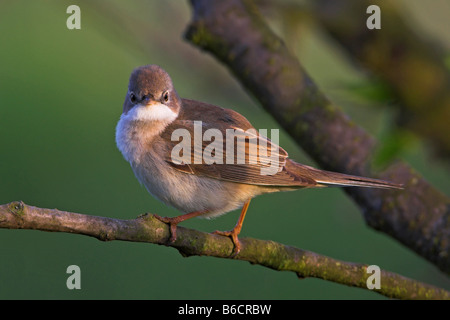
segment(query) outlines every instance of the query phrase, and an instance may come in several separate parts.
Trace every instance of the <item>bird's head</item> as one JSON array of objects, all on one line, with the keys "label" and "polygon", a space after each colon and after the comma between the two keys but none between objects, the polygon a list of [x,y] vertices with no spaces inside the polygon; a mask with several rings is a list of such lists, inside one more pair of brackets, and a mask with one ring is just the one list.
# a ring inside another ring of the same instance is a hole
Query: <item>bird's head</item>
[{"label": "bird's head", "polygon": [[150,121],[155,121],[172,122],[178,116],[181,106],[181,100],[175,90],[171,79],[167,72],[157,65],[147,65],[136,68],[132,73],[129,81],[128,90],[123,107],[123,114],[133,118],[133,120]]}]

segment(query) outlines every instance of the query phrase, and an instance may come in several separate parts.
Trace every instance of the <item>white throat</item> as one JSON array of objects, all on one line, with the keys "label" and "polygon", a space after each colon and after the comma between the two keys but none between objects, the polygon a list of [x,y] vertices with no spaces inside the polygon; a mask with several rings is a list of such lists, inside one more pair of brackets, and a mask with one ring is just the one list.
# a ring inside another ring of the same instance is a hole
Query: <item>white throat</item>
[{"label": "white throat", "polygon": [[131,121],[135,120],[148,121],[164,121],[171,122],[176,119],[177,115],[176,113],[172,111],[169,107],[160,103],[156,103],[149,106],[138,105],[134,107],[125,114],[122,114],[121,118],[123,117]]},{"label": "white throat", "polygon": [[157,103],[150,106],[144,106],[138,105],[129,110],[126,114],[122,114],[116,128],[116,143],[118,148],[122,153],[125,159],[129,162],[133,163],[138,163],[142,154],[145,153],[146,147],[146,142],[162,131],[166,126],[177,118],[177,114],[164,104]]}]

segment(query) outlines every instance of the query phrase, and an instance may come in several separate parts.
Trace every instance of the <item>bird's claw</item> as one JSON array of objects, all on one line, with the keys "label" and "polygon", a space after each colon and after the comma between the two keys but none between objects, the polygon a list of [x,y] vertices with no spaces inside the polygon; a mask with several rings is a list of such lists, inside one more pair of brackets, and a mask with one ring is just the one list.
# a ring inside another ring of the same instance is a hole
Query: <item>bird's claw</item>
[{"label": "bird's claw", "polygon": [[219,231],[217,230],[213,232],[213,234],[225,236],[231,238],[232,241],[234,246],[232,254],[229,256],[232,258],[236,257],[239,253],[241,249],[240,244],[238,237],[238,235],[239,233],[234,229],[230,231]]},{"label": "bird's claw", "polygon": [[176,241],[177,237],[177,226],[178,222],[176,222],[175,223],[174,218],[166,217],[162,217],[158,215],[155,214],[154,217],[164,223],[168,224],[169,226],[170,232],[169,243],[173,243]]}]

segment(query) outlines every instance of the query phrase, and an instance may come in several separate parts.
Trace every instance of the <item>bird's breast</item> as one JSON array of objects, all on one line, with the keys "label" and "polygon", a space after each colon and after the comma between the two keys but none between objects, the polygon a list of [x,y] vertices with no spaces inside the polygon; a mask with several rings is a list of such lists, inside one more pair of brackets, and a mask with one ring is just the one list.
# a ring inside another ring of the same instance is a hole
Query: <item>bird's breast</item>
[{"label": "bird's breast", "polygon": [[147,154],[152,147],[152,142],[167,125],[166,123],[155,121],[142,121],[136,120],[127,115],[123,114],[122,115],[116,127],[116,143],[118,148],[126,160],[131,163],[139,163],[144,155]]},{"label": "bird's breast", "polygon": [[185,173],[177,170],[168,164],[163,156],[165,145],[153,128],[144,128],[138,123],[130,121],[123,117],[119,120],[116,130],[116,140],[117,146],[125,158],[130,164],[136,176],[142,185],[155,197],[166,204],[186,213],[205,210],[209,212],[205,217],[213,217],[241,207],[245,201],[261,193],[261,189],[255,186],[223,181],[199,175]]},{"label": "bird's breast", "polygon": [[213,217],[233,210],[242,206],[245,201],[255,196],[255,186],[248,186],[240,184],[218,180],[202,176],[198,176],[181,172],[174,169],[162,159],[156,155],[149,152],[139,164],[132,165],[134,173],[138,179],[152,195],[164,203],[175,208],[184,213],[206,210],[210,212],[204,217]]}]

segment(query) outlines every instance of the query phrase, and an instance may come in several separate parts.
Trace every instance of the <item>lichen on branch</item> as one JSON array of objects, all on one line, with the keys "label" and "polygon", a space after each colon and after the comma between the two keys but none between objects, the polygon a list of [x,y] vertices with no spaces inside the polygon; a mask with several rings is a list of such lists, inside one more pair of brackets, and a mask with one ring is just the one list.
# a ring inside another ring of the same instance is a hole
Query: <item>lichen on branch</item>
[{"label": "lichen on branch", "polygon": [[[130,220],[125,220],[96,216],[31,206],[19,201],[0,205],[0,228],[13,229],[29,229],[56,232],[63,232],[84,235],[96,238],[102,241],[111,241],[115,240],[150,243],[172,247],[176,249],[184,256],[208,256],[241,260],[267,267],[273,270],[294,272],[299,278],[314,277],[346,285],[367,289],[367,280],[370,275],[367,271],[367,265],[341,261],[309,251],[300,249],[275,242],[249,238],[241,239],[241,252],[236,256],[232,256],[233,250],[233,244],[229,238],[181,227],[177,229],[177,239],[174,243],[169,242],[170,235],[169,227],[151,214],[145,214]],[[450,299],[450,292],[430,285],[426,284],[386,271],[382,270],[380,276],[382,280],[382,288],[372,290],[387,297],[399,299]]]}]

